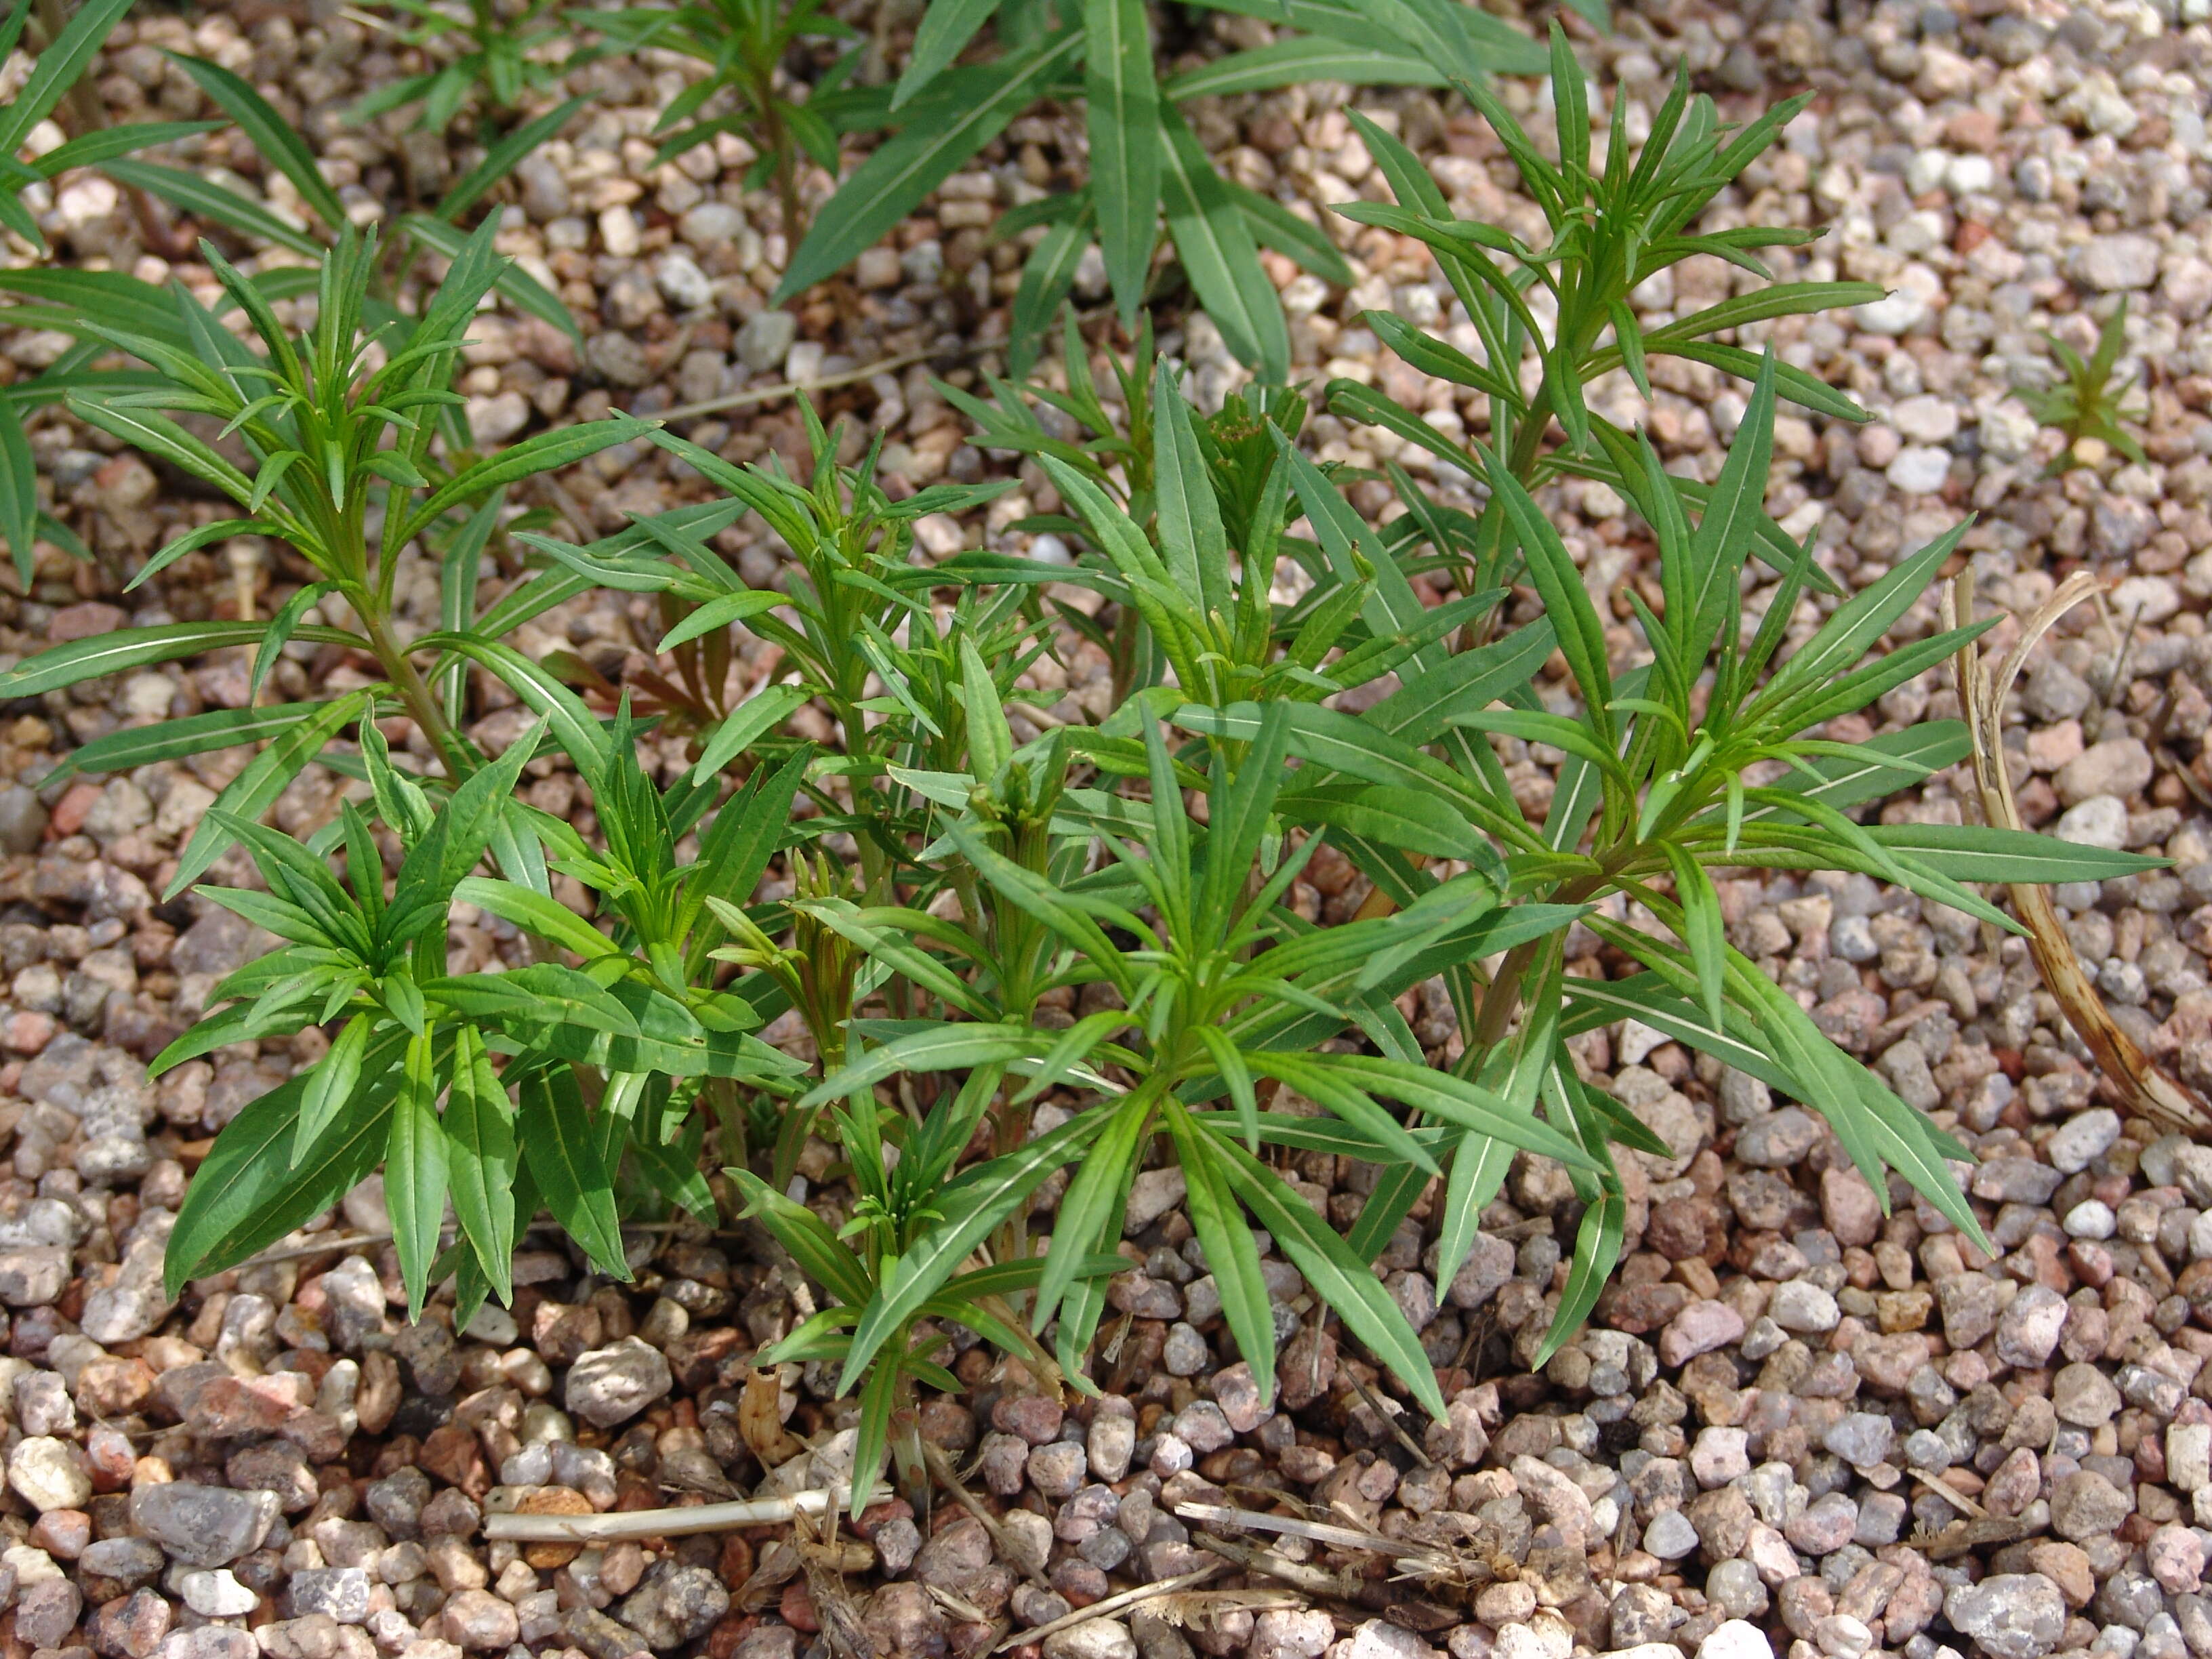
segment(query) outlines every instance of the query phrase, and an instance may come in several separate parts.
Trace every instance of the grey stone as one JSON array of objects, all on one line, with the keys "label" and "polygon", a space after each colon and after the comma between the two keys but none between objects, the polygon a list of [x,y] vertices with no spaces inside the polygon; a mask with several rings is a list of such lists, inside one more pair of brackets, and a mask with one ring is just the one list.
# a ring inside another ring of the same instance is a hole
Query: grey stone
[{"label": "grey stone", "polygon": [[729,1609],[729,1593],[712,1569],[693,1565],[669,1565],[658,1569],[617,1608],[619,1618],[657,1649],[673,1648],[703,1635]]},{"label": "grey stone", "polygon": [[2150,288],[2158,278],[2160,244],[2148,236],[2130,232],[2094,237],[2079,249],[2074,260],[2075,274],[2089,286],[2105,293]]},{"label": "grey stone", "polygon": [[341,1625],[362,1625],[370,1612],[370,1579],[366,1571],[357,1566],[296,1571],[289,1579],[288,1589],[295,1618],[322,1613]]},{"label": "grey stone", "polygon": [[129,1507],[132,1524],[140,1533],[159,1543],[174,1559],[193,1567],[222,1567],[258,1548],[278,1515],[279,1500],[274,1492],[236,1492],[185,1481],[138,1486],[131,1494]]},{"label": "grey stone", "polygon": [[1995,1659],[2039,1659],[2056,1647],[2064,1631],[2067,1616],[2066,1601],[2057,1585],[2042,1573],[1992,1575],[1978,1584],[1953,1586],[1945,1596],[1944,1615],[1959,1632],[1978,1644]]},{"label": "grey stone", "polygon": [[665,1356],[634,1335],[610,1346],[582,1353],[568,1371],[563,1399],[569,1412],[603,1429],[623,1422],[669,1394],[673,1387],[673,1376]]},{"label": "grey stone", "polygon": [[781,310],[761,310],[747,319],[739,331],[735,342],[736,353],[747,368],[756,373],[764,373],[781,362],[797,339],[798,320],[791,313]]}]

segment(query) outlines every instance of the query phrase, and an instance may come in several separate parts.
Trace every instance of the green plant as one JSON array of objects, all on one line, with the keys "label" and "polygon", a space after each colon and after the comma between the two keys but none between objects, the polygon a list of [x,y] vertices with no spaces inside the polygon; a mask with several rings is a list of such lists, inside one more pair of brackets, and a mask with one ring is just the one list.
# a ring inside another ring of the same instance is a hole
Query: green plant
[{"label": "green plant", "polygon": [[[1349,283],[1351,271],[1327,237],[1279,203],[1222,176],[1192,135],[1178,106],[1194,98],[1268,90],[1310,80],[1420,86],[1542,68],[1541,49],[1478,8],[1445,0],[1205,0],[1206,9],[1242,14],[1279,25],[1281,38],[1163,81],[1157,73],[1145,5],[1133,0],[940,0],[925,11],[908,65],[888,99],[854,102],[844,124],[886,127],[891,135],[840,187],[792,258],[776,298],[788,298],[836,272],[891,229],[929,193],[1040,98],[1085,101],[1091,177],[1081,190],[1003,216],[998,234],[1046,227],[1024,267],[1012,347],[1018,371],[1068,292],[1085,246],[1098,245],[1123,322],[1131,327],[1148,291],[1162,219],[1192,289],[1237,357],[1276,383],[1288,378],[1290,342],[1280,305],[1257,256],[1264,244],[1335,283]],[[1000,50],[988,61],[953,67],[989,24]]]},{"label": "green plant", "polygon": [[[131,0],[92,0],[57,25],[60,9],[51,6],[40,14],[46,33],[31,74],[14,100],[0,113],[0,224],[43,253],[47,248],[37,221],[21,198],[26,187],[50,183],[74,167],[106,166],[143,149],[207,131],[215,123],[168,122],[108,126],[97,98],[82,78],[97,52],[128,8]],[[79,540],[40,506],[23,413],[64,397],[92,352],[80,349],[66,354],[47,373],[0,391],[0,528],[24,589],[31,586],[36,540],[46,539],[82,558],[90,556]],[[19,159],[32,131],[56,111],[68,99],[77,134],[27,163]],[[0,58],[15,50],[33,19],[33,0],[20,0],[0,24]],[[33,270],[23,280],[33,287],[70,280],[66,274]]]},{"label": "green plant", "polygon": [[416,21],[406,28],[370,18],[403,45],[432,52],[457,46],[459,51],[436,67],[391,82],[364,96],[352,109],[350,118],[360,123],[410,104],[421,104],[416,125],[434,131],[443,131],[472,94],[480,94],[494,110],[513,111],[528,91],[550,85],[605,53],[595,51],[572,51],[556,62],[546,51],[567,33],[557,16],[560,0],[525,0],[518,6],[502,6],[498,0],[470,0],[463,17],[428,0],[386,0],[393,10]]},{"label": "green plant", "polygon": [[2147,458],[2140,444],[2119,422],[2142,418],[2140,410],[2123,408],[2120,401],[2129,386],[2115,383],[2115,374],[2125,347],[2126,302],[2124,297],[2102,324],[2095,349],[2087,361],[2054,334],[2045,334],[2063,374],[2063,383],[2050,389],[2021,388],[2015,392],[2038,422],[2063,434],[2065,445],[2045,468],[2045,477],[2057,477],[2077,466],[2094,465],[2106,448],[2118,451],[2130,460],[2140,464]]},{"label": "green plant", "polygon": [[[749,1033],[761,1015],[746,1000],[696,981],[716,932],[702,907],[718,890],[744,894],[757,880],[793,776],[787,770],[725,808],[690,865],[675,863],[674,840],[702,792],[678,799],[676,822],[637,768],[626,720],[585,744],[609,845],[590,849],[566,825],[532,814],[520,842],[511,793],[550,719],[435,804],[417,783],[390,766],[367,724],[362,753],[377,812],[405,849],[390,896],[369,821],[351,804],[308,846],[218,812],[222,833],[245,841],[267,890],[205,888],[206,895],[288,941],[217,988],[233,1006],[195,1027],[155,1061],[156,1073],[226,1042],[344,1020],[324,1060],[252,1105],[224,1135],[189,1198],[168,1256],[170,1283],[234,1262],[331,1202],[381,1161],[411,1316],[439,1279],[454,1273],[462,1319],[491,1293],[509,1298],[516,1232],[544,1204],[604,1272],[626,1279],[614,1181],[625,1151],[669,1201],[711,1218],[714,1204],[697,1163],[703,1120],[686,1109],[710,1079],[775,1089],[796,1067]],[[497,974],[447,975],[447,915],[455,901],[472,902],[574,951],[580,969],[547,961]],[[539,841],[556,850],[557,867],[603,893],[618,922],[611,939],[552,901]],[[459,1237],[441,1253],[441,1215],[451,1197]],[[500,861],[504,879],[470,875],[488,852]],[[325,860],[335,849],[347,871],[343,884]]]},{"label": "green plant", "polygon": [[[49,651],[12,672],[5,683],[24,696],[133,667],[237,645],[255,648],[251,690],[256,701],[281,651],[294,638],[346,646],[375,664],[383,684],[326,702],[217,711],[119,737],[114,751],[87,750],[77,765],[133,764],[267,738],[272,744],[228,786],[182,856],[175,891],[196,879],[232,842],[229,817],[253,818],[349,724],[366,729],[392,703],[417,726],[452,781],[469,776],[481,759],[459,729],[457,665],[472,659],[543,702],[542,672],[498,641],[503,634],[558,599],[544,583],[477,615],[476,568],[507,485],[642,433],[628,416],[542,434],[485,460],[440,446],[438,416],[461,402],[449,386],[471,319],[501,272],[489,221],[465,242],[419,319],[373,323],[367,315],[376,242],[347,229],[319,270],[315,324],[297,338],[285,331],[260,289],[210,246],[202,252],[229,300],[246,313],[261,350],[253,351],[183,289],[118,323],[77,319],[84,335],[151,366],[150,386],[70,398],[76,417],[222,491],[243,515],[203,525],[169,542],[136,576],[137,586],[187,553],[234,535],[270,535],[293,548],[317,574],[267,622],[180,623],[115,632]],[[401,570],[431,537],[440,538],[447,632],[404,641],[395,613]],[[172,416],[202,416],[221,423],[220,448]],[[344,628],[304,622],[316,605],[350,618]]]},{"label": "green plant", "polygon": [[[1459,88],[1493,129],[1546,222],[1550,240],[1537,247],[1497,227],[1452,218],[1443,196],[1416,155],[1355,111],[1352,118],[1397,199],[1395,204],[1349,203],[1335,210],[1346,217],[1419,239],[1430,247],[1481,341],[1481,362],[1388,312],[1363,313],[1382,343],[1413,368],[1486,398],[1490,448],[1524,488],[1563,474],[1600,479],[1624,492],[1646,471],[1633,435],[1588,408],[1584,390],[1598,375],[1621,369],[1650,400],[1649,362],[1670,356],[1749,381],[1760,372],[1760,356],[1746,344],[1723,338],[1775,319],[1872,302],[1883,292],[1871,283],[1774,282],[1758,252],[1808,244],[1821,233],[1798,228],[1745,226],[1701,232],[1696,223],[1713,199],[1775,142],[1808,100],[1803,95],[1779,104],[1739,130],[1722,125],[1711,99],[1692,94],[1682,70],[1638,149],[1626,143],[1625,102],[1617,100],[1601,165],[1594,161],[1592,123],[1581,70],[1556,23],[1551,39],[1554,161],[1486,88],[1462,81]],[[1656,273],[1700,255],[1723,260],[1768,284],[1647,330],[1630,304],[1632,290]],[[1326,392],[1333,411],[1419,447],[1486,489],[1491,465],[1475,445],[1460,445],[1376,389],[1340,379]],[[1492,497],[1460,575],[1466,585],[1486,587],[1510,572],[1504,561],[1513,544],[1501,503]],[[1821,416],[1856,422],[1869,418],[1850,398],[1800,368],[1775,364],[1778,395]],[[1756,556],[1779,571],[1793,562],[1794,548],[1753,499]],[[1666,474],[1684,511],[1705,507],[1706,486]],[[1548,322],[1529,301],[1539,288],[1550,298]],[[1524,392],[1522,368],[1534,361],[1537,387]],[[1808,579],[1832,592],[1824,572]]]},{"label": "green plant", "polygon": [[[110,161],[105,169],[119,181],[238,237],[285,251],[309,262],[258,274],[252,285],[266,299],[293,297],[317,291],[319,266],[356,230],[343,203],[323,174],[305,138],[242,78],[208,60],[171,53],[170,58],[238,127],[270,167],[289,181],[309,221],[290,218],[189,170],[144,161]],[[362,313],[377,326],[401,321],[414,300],[410,278],[425,254],[453,260],[469,238],[461,220],[494,192],[523,159],[560,131],[589,99],[579,94],[495,138],[476,165],[427,210],[401,214],[390,237],[380,241],[380,256],[362,272]],[[511,260],[495,267],[494,290],[514,309],[551,324],[580,342],[581,333],[559,298]],[[96,314],[99,307],[80,301],[78,311]]]},{"label": "green plant", "polygon": [[[1566,1279],[1516,1351],[1540,1363],[1578,1328],[1620,1257],[1629,1205],[1615,1151],[1673,1152],[1574,1063],[1571,1038],[1628,1018],[1765,1080],[1820,1113],[1885,1206],[1899,1174],[1953,1227],[1987,1242],[1946,1162],[1967,1152],[1844,1051],[1726,938],[1716,872],[1765,868],[1860,872],[2008,929],[1972,884],[2104,880],[2158,861],[2006,830],[1858,823],[1859,809],[1969,752],[1956,720],[1844,743],[1829,726],[1963,648],[1988,623],[1878,648],[1956,550],[1964,526],[1904,558],[1781,653],[1817,567],[1763,512],[1784,365],[1753,357],[1748,405],[1715,482],[1686,490],[1640,434],[1594,443],[1658,549],[1658,601],[1627,595],[1645,662],[1626,667],[1581,572],[1520,474],[1599,464],[1522,437],[1548,414],[1577,442],[1572,392],[1597,355],[1547,344],[1562,389],[1502,411],[1464,459],[1486,498],[1480,519],[1448,513],[1397,477],[1408,512],[1377,532],[1296,445],[1302,400],[1261,390],[1202,416],[1142,337],[1112,412],[1071,325],[1061,386],[954,392],[988,447],[1033,456],[1065,510],[1029,520],[1084,544],[1073,565],[981,551],[915,563],[914,520],[980,505],[1011,483],[937,488],[896,503],[807,409],[811,474],[733,464],[644,422],[568,429],[441,477],[434,423],[461,328],[496,274],[483,229],[380,368],[360,361],[371,249],[341,240],[307,339],[286,339],[249,282],[211,258],[267,350],[255,356],[180,295],[167,333],[89,328],[165,376],[164,387],[84,412],[231,493],[256,528],[297,545],[358,627],[304,626],[305,595],[273,623],[143,629],[61,647],[0,678],[5,697],[219,646],[323,638],[378,663],[383,684],[315,706],[227,711],[100,739],[76,764],[115,767],[268,736],[184,856],[183,881],[242,842],[268,890],[211,894],[289,941],[221,987],[222,1006],[156,1065],[247,1037],[337,1024],[329,1054],[226,1128],[171,1237],[170,1285],[245,1260],[384,1162],[410,1297],[453,1273],[458,1316],[506,1289],[503,1249],[543,1202],[610,1275],[625,1277],[619,1184],[706,1214],[708,1131],[743,1199],[827,1298],[777,1354],[835,1363],[861,1398],[858,1504],[886,1447],[916,1480],[915,1390],[949,1385],[937,1354],[956,1323],[1081,1388],[1132,1180],[1157,1146],[1172,1151],[1234,1344],[1270,1392],[1277,1334],[1255,1225],[1413,1400],[1444,1411],[1430,1360],[1373,1267],[1434,1181],[1440,1279],[1455,1276],[1516,1156],[1555,1159],[1577,1194]],[[660,706],[694,758],[657,787],[628,703],[599,711],[501,638],[521,620],[596,586],[657,598],[670,653],[744,629],[779,653],[769,682],[736,703],[702,672]],[[617,440],[657,444],[726,492],[586,547],[532,536],[546,567],[488,609],[475,603],[468,538],[495,515],[501,485]],[[353,804],[302,847],[254,823],[317,755],[357,775],[400,860],[388,891],[368,812]],[[1023,684],[1080,638],[1109,651],[1112,708],[1096,726],[1069,724]],[[390,573],[443,520],[446,628],[404,643],[389,628]],[[454,718],[466,665],[496,675],[539,717],[540,728],[491,761]],[[446,973],[447,915],[465,902],[529,935],[533,962],[500,974]],[[1347,1231],[1322,1219],[1281,1167],[1301,1152],[1376,1164],[1381,1177]],[[550,739],[592,793],[596,841],[517,800],[520,771]],[[1389,901],[1326,928],[1300,913],[1299,878],[1326,846]],[[789,553],[786,591],[747,589],[708,538],[754,511]],[[1425,1053],[1398,1000],[1439,979],[1457,1018],[1459,1052]],[[402,771],[375,720],[398,709],[429,736],[443,777]],[[1504,769],[1533,744],[1565,756],[1546,809],[1525,809]],[[254,453],[249,475],[158,410],[219,416]],[[831,1188],[803,1204],[789,1184],[815,1132],[842,1152]],[[1568,972],[1577,924],[1635,968],[1621,979]],[[1030,1232],[1038,1189],[1071,1165],[1044,1251]],[[812,1042],[804,1062],[753,1035],[788,1012]],[[1752,556],[1783,572],[1762,613],[1741,615]],[[1445,568],[1462,592],[1430,606],[1411,576]],[[782,731],[808,702],[829,720],[819,745]],[[1514,586],[1533,589],[1540,615],[1501,634]],[[589,921],[552,896],[556,874],[593,895]],[[1692,197],[1719,168],[1710,155],[1675,182]],[[450,1193],[460,1235],[445,1245],[436,1219]]]},{"label": "green plant", "polygon": [[828,11],[821,0],[696,0],[672,9],[642,7],[571,14],[631,52],[654,47],[684,53],[709,64],[710,70],[663,110],[654,131],[667,134],[654,159],[660,163],[728,132],[748,139],[758,154],[744,181],[748,189],[772,182],[779,201],[783,232],[790,246],[798,246],[808,223],[798,183],[801,154],[834,173],[837,162],[837,95],[859,64],[859,48],[846,54],[815,84],[806,101],[793,100],[779,85],[779,73],[792,48],[808,40],[851,38],[854,29]]},{"label": "green plant", "polygon": [[[765,1363],[850,1361],[856,1326],[878,1302],[886,1278],[951,1210],[961,1210],[979,1178],[975,1171],[956,1176],[955,1165],[989,1104],[999,1073],[988,1068],[975,1071],[960,1090],[944,1092],[917,1122],[902,1112],[886,1110],[868,1091],[857,1091],[833,1113],[838,1142],[845,1153],[854,1197],[850,1218],[836,1228],[748,1170],[732,1171],[753,1214],[833,1300],[762,1356]],[[908,1491],[925,1488],[927,1478],[916,1405],[918,1384],[957,1394],[960,1382],[933,1356],[951,1342],[948,1324],[962,1325],[1012,1352],[1049,1365],[1007,1300],[1035,1288],[1047,1265],[1042,1258],[1029,1257],[954,1273],[929,1298],[906,1308],[864,1366],[854,1468],[870,1473],[882,1465],[887,1444]],[[1074,1264],[1072,1276],[1087,1286],[1127,1267],[1119,1255],[1095,1255]],[[866,1479],[854,1510],[865,1504]]]}]

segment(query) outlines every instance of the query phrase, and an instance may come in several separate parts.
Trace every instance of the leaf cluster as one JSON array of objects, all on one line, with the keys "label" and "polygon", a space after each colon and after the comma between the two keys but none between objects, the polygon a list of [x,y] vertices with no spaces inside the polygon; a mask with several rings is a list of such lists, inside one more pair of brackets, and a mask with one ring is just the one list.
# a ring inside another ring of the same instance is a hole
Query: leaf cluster
[{"label": "leaf cluster", "polygon": [[1090,140],[1090,180],[1079,189],[1001,216],[997,235],[1043,228],[1024,265],[1011,346],[1018,373],[1028,367],[1088,247],[1098,247],[1121,319],[1131,327],[1152,285],[1163,222],[1194,296],[1217,324],[1234,355],[1273,382],[1288,378],[1288,326],[1258,252],[1270,247],[1333,283],[1349,284],[1352,274],[1328,237],[1279,202],[1222,175],[1191,132],[1180,106],[1196,98],[1265,91],[1310,81],[1429,87],[1541,68],[1541,48],[1477,8],[1441,0],[1204,0],[1204,9],[1258,17],[1278,26],[1278,40],[1164,79],[1142,0],[939,0],[924,12],[907,69],[886,96],[850,99],[844,117],[848,128],[882,127],[890,135],[840,186],[794,253],[776,297],[793,296],[836,272],[881,238],[1024,111],[1043,98],[1084,103]]},{"label": "leaf cluster", "polygon": [[2138,464],[2147,458],[2139,442],[2121,422],[2141,419],[2140,410],[2123,408],[2121,400],[2130,388],[2115,379],[2125,346],[2126,301],[2124,298],[2101,325],[2095,348],[2087,361],[2056,335],[2045,334],[2062,370],[2063,383],[2047,389],[2022,388],[2015,392],[2038,422],[2061,433],[2065,445],[2045,467],[2045,477],[2056,477],[2075,466],[2088,464],[2084,441],[2107,447]]},{"label": "leaf cluster", "polygon": [[519,7],[501,5],[497,0],[469,0],[463,16],[429,0],[386,0],[392,10],[410,22],[383,24],[397,44],[422,51],[439,60],[434,68],[392,81],[358,100],[349,114],[361,123],[410,105],[421,106],[413,125],[441,132],[471,97],[480,98],[491,110],[515,110],[527,93],[551,85],[608,52],[611,47],[574,48],[556,56],[552,50],[569,34],[558,0],[526,0]]}]

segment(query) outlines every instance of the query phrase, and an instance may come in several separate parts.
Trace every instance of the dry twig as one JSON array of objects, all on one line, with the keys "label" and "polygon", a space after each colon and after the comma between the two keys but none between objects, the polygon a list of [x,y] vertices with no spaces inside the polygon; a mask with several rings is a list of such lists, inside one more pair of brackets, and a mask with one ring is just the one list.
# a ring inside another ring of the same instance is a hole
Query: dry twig
[{"label": "dry twig", "polygon": [[[2159,1067],[2113,1019],[2075,950],[2043,886],[2020,883],[2008,888],[2016,914],[2028,930],[2028,946],[2045,984],[2106,1076],[2134,1112],[2197,1137],[2212,1130],[2212,1106]],[[1972,744],[1972,761],[1983,817],[1992,827],[2023,830],[2004,761],[2002,739],[2004,701],[2032,649],[2069,609],[2102,588],[2101,580],[2086,572],[2077,572],[2063,581],[2046,601],[2023,621],[2019,639],[1993,670],[1971,643],[1954,659],[1954,681]],[[1972,620],[1974,599],[1971,568],[1942,596],[1945,627],[1956,627]]]},{"label": "dry twig", "polygon": [[1226,1564],[1217,1563],[1187,1574],[1157,1581],[1105,1598],[1036,1627],[1016,1633],[1001,1641],[994,1651],[1042,1641],[1058,1632],[1100,1618],[1111,1617],[1142,1602],[1192,1589],[1220,1574]]},{"label": "dry twig", "polygon": [[[626,1539],[670,1537],[789,1522],[802,1515],[820,1515],[848,1503],[851,1486],[842,1485],[775,1498],[574,1516],[495,1512],[485,1516],[483,1534],[487,1541],[601,1543]],[[890,1488],[878,1486],[871,1494],[870,1503],[890,1498]]]}]

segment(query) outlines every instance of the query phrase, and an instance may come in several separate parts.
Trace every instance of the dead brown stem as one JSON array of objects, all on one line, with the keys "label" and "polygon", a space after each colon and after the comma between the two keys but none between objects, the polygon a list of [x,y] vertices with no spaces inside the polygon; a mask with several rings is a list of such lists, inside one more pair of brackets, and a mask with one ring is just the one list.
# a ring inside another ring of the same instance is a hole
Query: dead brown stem
[{"label": "dead brown stem", "polygon": [[[2047,988],[2109,1082],[2134,1112],[2196,1137],[2212,1130],[2212,1106],[2158,1066],[2114,1020],[2081,963],[2043,885],[2014,883],[2008,889],[2016,915],[2028,931],[2028,947]],[[1977,792],[1984,821],[1993,827],[2024,830],[2004,762],[2002,739],[2004,702],[2030,651],[2068,610],[2103,588],[2100,580],[2086,572],[2077,572],[2063,581],[2046,601],[2023,621],[2020,637],[1993,670],[1971,643],[1954,659],[1954,683],[1971,738]],[[1971,568],[1942,593],[1945,627],[1956,627],[1971,621],[1975,603]]]}]

